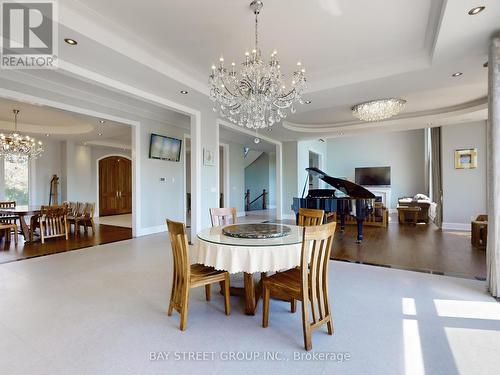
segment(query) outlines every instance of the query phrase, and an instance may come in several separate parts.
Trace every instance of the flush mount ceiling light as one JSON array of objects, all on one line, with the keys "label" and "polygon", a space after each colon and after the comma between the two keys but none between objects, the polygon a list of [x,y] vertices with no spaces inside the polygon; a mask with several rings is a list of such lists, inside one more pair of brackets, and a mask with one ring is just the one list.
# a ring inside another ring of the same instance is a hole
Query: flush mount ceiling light
[{"label": "flush mount ceiling light", "polygon": [[16,163],[38,158],[44,151],[42,142],[28,136],[23,136],[18,133],[17,126],[19,112],[18,108],[13,110],[14,116],[14,132],[8,135],[0,134],[0,157],[1,157],[10,162]]},{"label": "flush mount ceiling light", "polygon": [[293,74],[289,89],[285,84],[276,52],[271,53],[269,63],[264,61],[258,42],[258,16],[262,9],[264,2],[255,0],[249,5],[255,16],[255,46],[251,53],[246,52],[240,73],[236,69],[236,63],[233,62],[229,68],[224,67],[224,58],[220,57],[218,66],[213,65],[209,79],[210,97],[214,104],[214,111],[219,112],[221,116],[240,126],[255,129],[265,128],[279,122],[286,117],[288,108],[294,113],[296,103],[303,103],[301,96],[306,84],[305,70],[299,61],[296,70]]},{"label": "flush mount ceiling light", "polygon": [[260,142],[260,138],[256,137],[254,140],[255,145],[256,144],[259,144]]},{"label": "flush mount ceiling light", "polygon": [[188,94],[188,91],[184,90],[181,90],[180,93],[184,95]]},{"label": "flush mount ceiling light", "polygon": [[479,7],[475,7],[469,10],[468,13],[470,15],[476,15],[482,12],[485,8],[485,6],[477,6]]},{"label": "flush mount ceiling light", "polygon": [[452,77],[458,77],[464,74],[461,72],[456,72],[452,74]]},{"label": "flush mount ceiling light", "polygon": [[65,38],[64,41],[69,45],[74,46],[78,44],[76,40],[69,38]]},{"label": "flush mount ceiling light", "polygon": [[352,112],[353,116],[361,120],[370,122],[375,121],[379,121],[390,118],[400,113],[406,104],[406,100],[401,99],[397,98],[389,98],[383,99],[375,100],[358,104],[352,107]]}]

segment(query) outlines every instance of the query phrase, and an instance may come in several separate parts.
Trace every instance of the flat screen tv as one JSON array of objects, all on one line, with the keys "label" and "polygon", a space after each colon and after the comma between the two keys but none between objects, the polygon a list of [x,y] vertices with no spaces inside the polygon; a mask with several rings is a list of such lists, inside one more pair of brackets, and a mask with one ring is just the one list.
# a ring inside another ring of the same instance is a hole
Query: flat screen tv
[{"label": "flat screen tv", "polygon": [[178,162],[180,161],[180,157],[182,140],[160,135],[156,134],[151,134],[150,146],[149,153],[149,158],[154,159],[164,160]]},{"label": "flat screen tv", "polygon": [[355,182],[360,185],[376,186],[385,185],[391,185],[391,167],[363,167],[361,168],[355,168]]}]

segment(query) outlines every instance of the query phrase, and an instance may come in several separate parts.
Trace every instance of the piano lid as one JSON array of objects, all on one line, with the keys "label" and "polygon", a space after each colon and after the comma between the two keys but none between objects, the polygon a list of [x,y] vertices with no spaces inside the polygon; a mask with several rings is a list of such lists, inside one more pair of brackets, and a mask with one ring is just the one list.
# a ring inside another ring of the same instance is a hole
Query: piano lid
[{"label": "piano lid", "polygon": [[319,178],[336,189],[340,191],[348,196],[352,198],[364,199],[371,199],[376,198],[374,194],[362,186],[349,181],[348,180],[332,177],[328,175],[319,169],[314,167],[310,167],[305,169],[311,175]]}]

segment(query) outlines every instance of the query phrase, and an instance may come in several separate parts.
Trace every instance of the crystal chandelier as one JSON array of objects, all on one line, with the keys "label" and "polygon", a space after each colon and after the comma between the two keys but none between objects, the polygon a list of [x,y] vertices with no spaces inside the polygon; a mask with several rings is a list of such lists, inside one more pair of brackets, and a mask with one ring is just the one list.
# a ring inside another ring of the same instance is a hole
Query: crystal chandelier
[{"label": "crystal chandelier", "polygon": [[406,100],[395,98],[390,98],[386,99],[375,100],[355,105],[352,109],[353,116],[361,120],[370,122],[375,121],[379,121],[390,118],[400,113],[406,104]]},{"label": "crystal chandelier", "polygon": [[218,66],[213,65],[211,73],[209,77],[210,97],[214,104],[214,112],[220,111],[221,116],[238,125],[253,129],[265,128],[279,122],[287,116],[287,109],[290,108],[291,113],[295,113],[295,102],[303,103],[301,96],[306,84],[305,71],[300,62],[296,64],[298,69],[293,73],[290,89],[286,87],[280,68],[276,50],[271,54],[269,63],[264,63],[258,44],[258,16],[263,6],[263,1],[252,1],[250,6],[255,16],[255,47],[251,53],[247,52],[240,72],[236,72],[236,63],[232,63],[230,68],[224,67],[224,58],[220,58]]},{"label": "crystal chandelier", "polygon": [[20,135],[17,131],[17,122],[19,110],[15,109],[13,110],[14,116],[14,133],[8,135],[0,134],[0,157],[1,157],[10,162],[24,162],[30,159],[36,159],[44,151],[43,148],[42,142],[38,141],[32,137]]}]

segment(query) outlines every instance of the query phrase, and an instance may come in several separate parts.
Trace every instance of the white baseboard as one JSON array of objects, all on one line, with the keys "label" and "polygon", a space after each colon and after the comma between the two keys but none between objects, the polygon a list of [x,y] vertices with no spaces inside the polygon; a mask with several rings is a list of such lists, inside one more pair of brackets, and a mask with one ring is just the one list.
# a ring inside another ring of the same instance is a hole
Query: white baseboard
[{"label": "white baseboard", "polygon": [[166,232],[167,230],[165,223],[164,225],[160,225],[151,227],[142,228],[138,230],[136,236],[138,237],[153,234],[157,233]]},{"label": "white baseboard", "polygon": [[442,229],[445,230],[468,231],[472,230],[471,229],[470,223],[451,223],[443,222],[442,225]]}]

